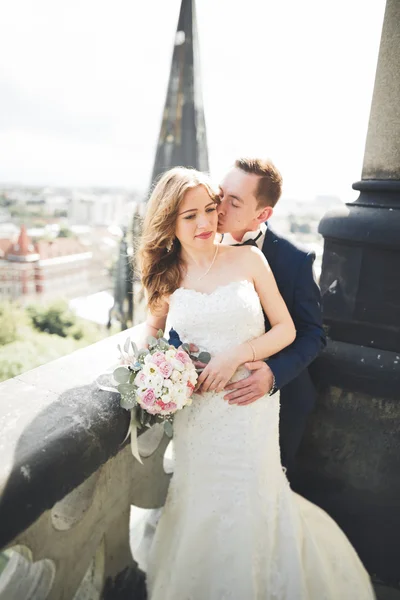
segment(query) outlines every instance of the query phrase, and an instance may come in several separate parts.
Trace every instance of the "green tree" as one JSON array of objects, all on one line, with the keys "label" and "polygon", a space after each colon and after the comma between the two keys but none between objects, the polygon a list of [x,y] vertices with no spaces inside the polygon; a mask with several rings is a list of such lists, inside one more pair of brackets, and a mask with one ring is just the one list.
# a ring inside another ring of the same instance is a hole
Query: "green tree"
[{"label": "green tree", "polygon": [[69,238],[73,237],[74,234],[73,233],[68,227],[62,226],[60,229],[57,237],[62,238]]},{"label": "green tree", "polygon": [[72,352],[80,347],[84,347],[85,343],[77,341],[71,338],[65,338],[44,333],[40,333],[31,329],[24,332],[24,339],[19,339],[9,344],[0,347],[0,381],[8,379]]},{"label": "green tree", "polygon": [[32,321],[33,326],[39,331],[64,337],[75,334],[79,336],[77,329],[77,320],[75,315],[68,307],[66,302],[61,300],[53,302],[49,305],[44,307],[36,305],[31,305],[26,309]]},{"label": "green tree", "polygon": [[18,335],[18,324],[21,319],[25,322],[26,320],[25,316],[22,311],[18,309],[9,302],[5,301],[0,303],[0,346],[11,343],[17,339]]},{"label": "green tree", "polygon": [[108,331],[95,324],[75,316],[64,301],[57,301],[45,306],[31,306],[26,309],[6,303],[0,303],[0,381],[14,377],[24,372],[77,350],[115,333],[117,331]]}]

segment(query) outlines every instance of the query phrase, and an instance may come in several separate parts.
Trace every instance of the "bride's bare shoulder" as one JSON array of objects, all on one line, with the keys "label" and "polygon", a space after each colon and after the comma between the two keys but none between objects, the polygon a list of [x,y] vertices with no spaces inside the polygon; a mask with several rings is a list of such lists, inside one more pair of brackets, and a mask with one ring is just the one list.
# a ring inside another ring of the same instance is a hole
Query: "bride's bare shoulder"
[{"label": "bride's bare shoulder", "polygon": [[220,250],[228,256],[234,257],[236,259],[241,256],[247,260],[252,260],[256,261],[262,259],[260,258],[265,258],[261,250],[257,247],[252,245],[232,246],[224,246],[220,245]]}]

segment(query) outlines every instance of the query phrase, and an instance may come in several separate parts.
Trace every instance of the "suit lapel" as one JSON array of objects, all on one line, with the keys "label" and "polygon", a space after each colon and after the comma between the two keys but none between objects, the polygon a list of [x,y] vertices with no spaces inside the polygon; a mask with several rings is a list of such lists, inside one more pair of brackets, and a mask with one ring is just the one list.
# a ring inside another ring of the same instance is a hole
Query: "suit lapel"
[{"label": "suit lapel", "polygon": [[276,256],[279,244],[279,239],[273,231],[268,224],[268,227],[265,235],[264,242],[262,247],[262,251],[269,263],[272,269],[276,262]]}]

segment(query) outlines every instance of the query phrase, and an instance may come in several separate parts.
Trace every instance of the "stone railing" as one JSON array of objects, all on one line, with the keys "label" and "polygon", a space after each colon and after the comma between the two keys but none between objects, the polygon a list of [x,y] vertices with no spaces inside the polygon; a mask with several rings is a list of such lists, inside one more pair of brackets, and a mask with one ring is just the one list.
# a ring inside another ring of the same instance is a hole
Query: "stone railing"
[{"label": "stone railing", "polygon": [[[131,557],[129,538],[130,505],[145,508],[155,508],[163,505],[170,477],[164,473],[162,457],[168,440],[163,438],[157,450],[147,448],[147,456],[142,465],[133,459],[129,444],[122,444],[128,427],[128,413],[119,407],[117,395],[99,390],[95,382],[98,375],[108,369],[118,358],[117,344],[138,333],[138,328],[134,328],[0,384],[0,550],[0,600],[56,600],[144,598],[144,577]],[[145,454],[149,436],[147,431],[140,438]]]}]

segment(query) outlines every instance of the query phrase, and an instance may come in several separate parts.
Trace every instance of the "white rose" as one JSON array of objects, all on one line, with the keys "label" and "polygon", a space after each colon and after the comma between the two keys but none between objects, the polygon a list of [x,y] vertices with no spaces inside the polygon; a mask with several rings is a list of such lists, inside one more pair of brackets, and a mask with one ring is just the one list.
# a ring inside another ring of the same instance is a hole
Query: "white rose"
[{"label": "white rose", "polygon": [[181,372],[184,371],[185,367],[185,366],[181,361],[174,359],[171,362],[173,368]]},{"label": "white rose", "polygon": [[184,393],[179,393],[175,398],[174,396],[174,400],[177,405],[178,408],[180,409],[184,407],[186,405],[187,401],[186,394]]},{"label": "white rose", "polygon": [[170,377],[171,381],[175,382],[179,381],[181,377],[181,373],[177,370],[175,368]]},{"label": "white rose", "polygon": [[189,382],[193,385],[195,385],[197,382],[198,376],[196,371],[193,371],[189,376]]},{"label": "white rose", "polygon": [[174,390],[174,397],[176,397],[178,399],[185,399],[186,397],[186,386],[184,387],[180,385],[180,386],[175,389],[177,390]]},{"label": "white rose", "polygon": [[176,349],[175,348],[171,348],[165,352],[165,356],[167,360],[168,358],[168,362],[175,357],[176,353]]},{"label": "white rose", "polygon": [[160,375],[159,373],[154,376],[149,378],[151,386],[152,388],[153,386],[156,396],[160,395],[162,388],[164,385],[164,380],[161,374]]}]

